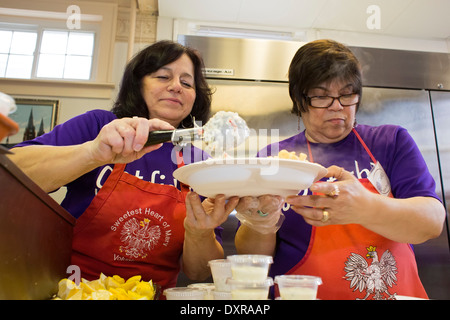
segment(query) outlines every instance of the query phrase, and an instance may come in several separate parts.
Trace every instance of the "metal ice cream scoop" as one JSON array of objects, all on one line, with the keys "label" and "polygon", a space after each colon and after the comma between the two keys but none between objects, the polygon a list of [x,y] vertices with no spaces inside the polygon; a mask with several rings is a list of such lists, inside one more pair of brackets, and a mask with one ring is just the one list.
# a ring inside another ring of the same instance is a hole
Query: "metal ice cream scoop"
[{"label": "metal ice cream scoop", "polygon": [[218,152],[231,149],[242,143],[248,138],[250,131],[246,123],[237,113],[233,112],[219,111],[203,126],[186,129],[182,129],[155,131],[149,133],[148,141],[145,145],[147,146],[171,141],[175,145],[184,146],[195,141],[203,140],[205,142],[207,149]]},{"label": "metal ice cream scoop", "polygon": [[203,140],[203,127],[196,127],[194,128],[183,129],[169,130],[163,130],[153,131],[149,133],[148,139],[145,146],[153,145],[161,143],[171,141],[175,145],[185,146],[187,144],[192,143],[197,140]]}]

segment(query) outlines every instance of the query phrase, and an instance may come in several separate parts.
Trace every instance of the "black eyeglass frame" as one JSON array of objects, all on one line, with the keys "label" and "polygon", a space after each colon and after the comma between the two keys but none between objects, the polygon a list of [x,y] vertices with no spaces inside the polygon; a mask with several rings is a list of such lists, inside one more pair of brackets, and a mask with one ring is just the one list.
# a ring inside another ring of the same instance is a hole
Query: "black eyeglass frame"
[{"label": "black eyeglass frame", "polygon": [[[323,95],[325,96],[314,96],[310,97],[305,94],[303,94],[303,95],[306,100],[306,101],[310,107],[322,109],[329,108],[334,102],[337,99],[341,105],[341,106],[345,107],[349,107],[355,105],[357,105],[360,101],[360,94],[356,93],[350,93],[352,94],[347,94],[341,95],[337,97],[329,96]],[[329,105],[327,106],[320,107],[311,105],[311,99],[314,98],[326,98],[324,97],[328,98],[332,98],[332,99]],[[353,96],[351,95],[356,95],[358,98],[356,102],[349,104],[344,104],[341,102],[341,98],[347,96]]]}]

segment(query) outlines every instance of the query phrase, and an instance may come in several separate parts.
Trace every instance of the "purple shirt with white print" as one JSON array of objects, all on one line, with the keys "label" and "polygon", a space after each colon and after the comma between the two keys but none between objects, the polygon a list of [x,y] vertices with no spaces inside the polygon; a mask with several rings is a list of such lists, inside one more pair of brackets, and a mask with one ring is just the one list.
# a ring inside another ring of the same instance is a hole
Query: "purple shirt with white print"
[{"label": "purple shirt with white print", "polygon": [[[364,125],[357,125],[356,130],[375,158],[383,167],[390,181],[392,193],[395,198],[406,198],[418,196],[433,197],[441,201],[435,191],[435,183],[416,144],[405,128],[393,125],[384,125],[376,127]],[[304,221],[301,215],[297,214],[285,204],[283,211],[286,218],[277,235],[277,246],[273,264],[270,270],[270,276],[285,274],[302,259],[309,245],[312,227]],[[315,162],[326,167],[337,165],[354,174],[358,179],[366,177],[374,165],[370,157],[354,133],[352,131],[347,137],[340,141],[332,144],[310,143],[312,156]],[[294,136],[279,142],[277,146],[273,147],[274,153],[284,149],[290,152],[309,154],[304,131]],[[272,144],[261,150],[259,156],[271,155]],[[304,190],[299,194],[311,194],[310,190]]]},{"label": "purple shirt with white print", "polygon": [[[57,126],[50,132],[31,140],[18,144],[17,147],[31,145],[47,145],[60,146],[75,145],[90,141],[96,138],[102,127],[117,118],[112,112],[104,110],[92,110],[71,119]],[[141,158],[128,164],[125,169],[128,173],[136,176],[144,180],[160,184],[173,185],[180,189],[179,184],[173,177],[173,173],[177,168],[175,151],[180,150],[171,143],[164,143],[162,147],[145,155]],[[67,184],[67,193],[61,205],[77,219],[87,208],[96,194],[104,183],[112,170],[113,164],[102,166],[97,168],[75,180]],[[185,164],[206,159],[209,156],[201,150],[190,146],[183,148],[183,157]]]}]

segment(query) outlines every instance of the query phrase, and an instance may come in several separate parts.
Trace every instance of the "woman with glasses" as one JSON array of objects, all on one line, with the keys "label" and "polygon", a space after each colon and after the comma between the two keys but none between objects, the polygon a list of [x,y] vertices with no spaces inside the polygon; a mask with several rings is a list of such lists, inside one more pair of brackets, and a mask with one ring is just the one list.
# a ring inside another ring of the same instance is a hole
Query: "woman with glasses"
[{"label": "woman with glasses", "polygon": [[421,243],[441,234],[446,211],[435,192],[435,183],[416,144],[405,129],[394,125],[383,125],[378,127],[356,124],[356,113],[360,104],[362,91],[361,68],[355,56],[346,46],[331,40],[317,40],[302,46],[294,56],[289,69],[289,91],[293,104],[292,112],[304,121],[305,131],[260,151],[259,156],[272,155],[272,150],[284,150],[305,153],[310,161],[329,167],[327,176],[303,192],[283,199],[273,196],[241,199],[236,209],[242,219],[235,240],[238,253],[256,253],[273,255],[274,261],[270,271],[272,277],[283,274],[315,275],[321,277],[323,282],[318,291],[318,299],[394,299],[399,295],[428,298],[419,278],[413,251],[409,244]]}]

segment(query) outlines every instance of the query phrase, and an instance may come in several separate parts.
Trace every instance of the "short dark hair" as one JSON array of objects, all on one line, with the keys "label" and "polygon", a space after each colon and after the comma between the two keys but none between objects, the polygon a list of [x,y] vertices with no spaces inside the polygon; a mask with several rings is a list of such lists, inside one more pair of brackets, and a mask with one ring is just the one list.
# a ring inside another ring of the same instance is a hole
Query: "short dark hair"
[{"label": "short dark hair", "polygon": [[203,73],[204,67],[204,63],[198,51],[175,42],[164,40],[155,43],[145,48],[136,55],[126,66],[121,82],[121,84],[117,99],[111,110],[118,118],[137,116],[142,117],[149,118],[149,111],[141,93],[142,83],[142,79],[147,75],[157,71],[162,67],[175,61],[185,54],[190,58],[194,66],[194,78],[195,82],[196,98],[190,115],[181,122],[180,126],[186,127],[193,127],[192,117],[204,123],[209,119],[211,110],[211,99],[212,93],[210,88],[207,83]]},{"label": "short dark hair", "polygon": [[[355,93],[362,94],[362,77],[360,64],[356,57],[348,47],[336,41],[323,39],[310,42],[299,48],[292,60],[289,69],[289,94],[293,103],[292,113],[299,115],[304,112],[308,112],[308,105],[305,97],[309,90],[321,84],[334,80],[350,82],[352,85]],[[356,111],[360,104],[358,102]]]}]

